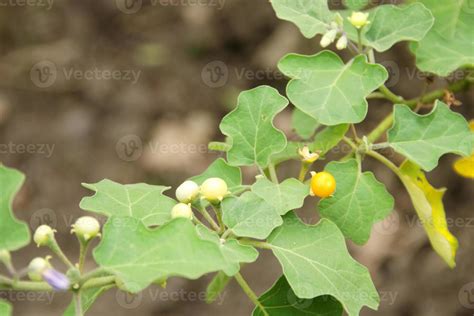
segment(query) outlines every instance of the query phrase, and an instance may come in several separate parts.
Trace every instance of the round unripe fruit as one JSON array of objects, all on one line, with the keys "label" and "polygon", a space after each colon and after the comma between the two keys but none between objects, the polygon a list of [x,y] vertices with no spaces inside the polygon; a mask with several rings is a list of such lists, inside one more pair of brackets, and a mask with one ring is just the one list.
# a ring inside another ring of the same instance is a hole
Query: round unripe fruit
[{"label": "round unripe fruit", "polygon": [[336,188],[336,182],[334,178],[330,173],[326,172],[321,172],[313,174],[311,181],[311,190],[314,195],[321,198],[325,198],[332,195]]},{"label": "round unripe fruit", "polygon": [[47,245],[49,241],[50,241],[54,238],[54,234],[55,230],[53,230],[50,226],[46,225],[40,225],[36,230],[33,237],[34,242],[36,243],[38,247]]},{"label": "round unripe fruit", "polygon": [[193,181],[188,180],[184,182],[176,189],[176,197],[180,202],[185,203],[189,203],[196,199],[199,193],[199,188],[198,184]]},{"label": "round unripe fruit", "polygon": [[208,178],[201,186],[201,195],[207,200],[212,203],[220,202],[228,192],[228,188],[226,182],[220,178]]},{"label": "round unripe fruit", "polygon": [[193,213],[190,205],[189,204],[179,203],[172,208],[171,215],[172,218],[183,218],[192,219],[193,217]]},{"label": "round unripe fruit", "polygon": [[70,231],[75,233],[78,238],[87,241],[99,235],[100,229],[100,223],[94,217],[88,216],[83,216],[76,220],[75,224],[72,225],[73,229]]},{"label": "round unripe fruit", "polygon": [[31,280],[36,281],[42,281],[42,275],[44,271],[50,268],[51,268],[51,266],[47,259],[41,258],[42,257],[39,257],[35,258],[29,263],[28,268],[28,275]]}]

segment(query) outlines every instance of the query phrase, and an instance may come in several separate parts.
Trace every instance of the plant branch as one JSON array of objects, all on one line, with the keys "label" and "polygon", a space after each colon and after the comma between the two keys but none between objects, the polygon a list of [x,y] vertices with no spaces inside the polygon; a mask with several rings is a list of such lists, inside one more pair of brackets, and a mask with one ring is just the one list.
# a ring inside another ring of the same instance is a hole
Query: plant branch
[{"label": "plant branch", "polygon": [[366,155],[370,156],[374,158],[386,166],[391,170],[398,176],[401,177],[402,175],[398,167],[391,161],[384,156],[374,151],[370,150],[366,152]]},{"label": "plant branch", "polygon": [[239,239],[239,242],[242,244],[252,246],[263,249],[271,249],[271,245],[266,242],[259,241],[246,238],[242,238],[244,239]]},{"label": "plant branch", "polygon": [[197,207],[198,210],[212,227],[215,231],[220,231],[220,227],[210,215],[206,209],[200,205],[200,206]]},{"label": "plant branch", "polygon": [[269,316],[268,312],[265,309],[258,299],[257,295],[256,295],[242,276],[239,272],[234,276],[234,277],[237,282],[245,293],[250,299],[254,304],[254,305],[258,307],[265,316]]},{"label": "plant branch", "polygon": [[268,167],[268,169],[272,182],[277,183],[279,183],[275,167],[276,166],[272,163],[270,163]]},{"label": "plant branch", "polygon": [[76,316],[82,316],[84,315],[82,307],[81,296],[80,291],[74,293],[75,313]]}]

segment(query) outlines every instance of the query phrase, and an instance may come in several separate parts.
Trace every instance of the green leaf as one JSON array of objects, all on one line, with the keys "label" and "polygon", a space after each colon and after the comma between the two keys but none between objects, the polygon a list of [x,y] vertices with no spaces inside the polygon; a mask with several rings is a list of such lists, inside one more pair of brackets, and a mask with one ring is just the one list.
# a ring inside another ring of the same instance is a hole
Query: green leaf
[{"label": "green leaf", "polygon": [[433,14],[422,4],[418,3],[414,3],[407,6],[401,7],[393,5],[383,5],[379,6],[370,13],[369,20],[371,21],[370,28],[364,35],[365,39],[365,44],[372,47],[379,52],[383,52],[391,48],[395,43],[403,41],[421,41],[433,25],[434,21]]},{"label": "green leaf", "polygon": [[224,242],[220,240],[220,238],[215,231],[210,231],[207,227],[201,225],[197,225],[196,228],[199,236],[204,240],[210,241],[216,244],[221,251],[224,257],[228,264],[223,270],[228,276],[232,276],[236,274],[240,269],[240,263],[249,263],[253,262],[257,259],[259,254],[257,250],[251,246],[245,245],[240,244],[236,239],[229,239]]},{"label": "green leaf", "polygon": [[333,19],[334,13],[329,10],[327,0],[272,0],[271,3],[275,11],[278,18],[294,23],[300,30],[303,35],[307,38],[311,38],[318,34],[322,34],[328,31],[329,24]]},{"label": "green leaf", "polygon": [[315,140],[309,147],[314,152],[319,151],[320,155],[324,155],[328,152],[340,142],[346,133],[349,127],[349,124],[339,124],[341,125],[329,126],[325,128],[316,135]]},{"label": "green leaf", "polygon": [[379,297],[366,268],[357,262],[350,256],[345,243],[344,237],[335,224],[326,219],[322,219],[317,225],[306,225],[299,220],[294,213],[290,213],[285,216],[283,225],[275,230],[269,237],[268,241],[273,252],[283,267],[283,272],[290,285],[297,297],[304,299],[309,299],[323,295],[330,295],[340,301],[349,315],[358,315],[361,308],[365,305],[373,309],[377,308],[379,304]]},{"label": "green leaf", "polygon": [[223,220],[227,227],[231,229],[234,234],[240,237],[249,237],[259,239],[265,239],[272,231],[276,227],[280,226],[283,222],[283,221],[277,210],[270,204],[252,192],[246,192],[238,197],[233,197],[227,198],[222,202],[223,216]]},{"label": "green leaf", "polygon": [[394,123],[392,127],[388,132],[388,139],[390,146],[398,152],[422,167],[425,171],[431,171],[437,166],[439,158],[446,153],[454,153],[466,156],[472,152],[473,141],[468,123],[463,116],[450,110],[448,106],[440,101],[436,101],[435,105],[430,114],[422,115],[412,112],[408,106],[399,104],[395,105],[394,114]]},{"label": "green leaf", "polygon": [[388,78],[387,70],[380,65],[367,63],[366,57],[360,54],[345,65],[338,55],[330,51],[324,51],[312,56],[289,54],[280,61],[278,66],[280,70],[291,79],[287,87],[287,94],[292,103],[303,112],[318,120],[322,125],[336,125],[344,123],[357,123],[362,121],[367,114],[368,106],[366,96],[383,84]]},{"label": "green leaf", "polygon": [[[299,299],[292,290],[285,277],[283,275],[269,290],[259,297],[259,300],[267,312],[271,316],[304,316],[308,315],[321,316],[341,316],[343,311],[341,304],[331,296],[322,296],[312,299]],[[260,316],[264,315],[258,307],[253,310],[253,316]]]},{"label": "green leaf", "polygon": [[326,198],[321,200],[318,205],[322,218],[328,218],[336,224],[346,237],[352,240],[359,245],[366,243],[369,238],[373,224],[383,219],[393,210],[394,200],[383,184],[376,180],[372,172],[361,172],[355,159],[351,159],[344,162],[332,162],[327,165],[325,170],[334,176],[337,184],[335,193],[332,197]]},{"label": "green leaf", "polygon": [[229,165],[224,159],[220,158],[216,160],[201,174],[190,179],[201,185],[206,179],[214,177],[218,177],[224,180],[227,184],[231,192],[240,186],[242,182],[242,177],[240,168]]},{"label": "green leaf", "polygon": [[474,11],[471,1],[449,1],[427,0],[422,0],[417,2],[421,2],[433,13],[435,20],[434,25],[423,39],[419,42],[412,45],[412,50],[416,56],[416,66],[423,71],[430,72],[442,76],[446,76],[456,69],[464,66],[473,67],[474,63],[473,44],[474,46]]},{"label": "green leaf", "polygon": [[0,300],[0,315],[3,316],[10,316],[12,313],[12,308],[10,304],[4,301]]},{"label": "green leaf", "polygon": [[12,203],[15,196],[18,192],[24,181],[24,175],[17,170],[8,168],[0,164],[0,186],[1,191],[0,200],[0,250],[6,250],[11,251],[16,250],[25,246],[30,242],[30,235],[28,227],[26,224],[16,219],[12,210]]},{"label": "green leaf", "polygon": [[284,150],[271,156],[271,160],[273,164],[277,165],[285,161],[289,160],[300,159],[300,157],[297,151],[305,145],[301,142],[289,141],[286,146]]},{"label": "green leaf", "polygon": [[227,153],[228,162],[232,165],[251,165],[255,164],[263,168],[267,167],[270,161],[270,156],[281,151],[285,148],[287,141],[284,133],[274,127],[273,122],[275,115],[284,109],[288,104],[288,100],[279,94],[277,90],[268,86],[261,86],[251,90],[245,91],[239,95],[237,108],[225,116],[220,125],[221,132],[229,137],[232,147]]},{"label": "green leaf", "polygon": [[214,302],[219,296],[226,287],[229,282],[232,278],[228,276],[223,272],[219,271],[214,277],[211,281],[207,287],[206,292],[206,303],[210,304]]},{"label": "green leaf", "polygon": [[150,185],[142,183],[123,185],[107,179],[105,179],[95,184],[83,184],[84,187],[96,192],[93,196],[83,198],[80,203],[80,207],[84,210],[93,212],[109,216],[130,216],[142,220],[146,226],[157,225],[161,225],[170,219],[171,210],[176,203],[176,201],[162,194],[170,187]]},{"label": "green leaf", "polygon": [[301,138],[305,139],[309,139],[315,132],[319,125],[317,120],[296,108],[292,111],[292,126],[295,131]]},{"label": "green leaf", "polygon": [[437,189],[431,186],[420,167],[409,161],[405,161],[400,168],[400,178],[407,190],[409,194],[416,211],[434,249],[447,264],[452,268],[456,266],[455,258],[458,247],[458,241],[449,231],[446,216],[442,199],[446,189]]},{"label": "green leaf", "polygon": [[275,209],[281,215],[285,215],[288,211],[298,209],[302,207],[304,203],[304,199],[309,195],[309,187],[296,179],[292,178],[286,180],[278,184],[274,183],[266,178],[259,178],[252,186],[252,192],[263,199]]},{"label": "green leaf", "polygon": [[355,11],[359,10],[365,7],[369,4],[370,0],[344,0],[344,5],[348,8]]},{"label": "green leaf", "polygon": [[[85,314],[96,300],[100,296],[109,289],[112,287],[110,286],[106,287],[102,287],[90,288],[83,290],[81,290],[81,298],[82,310]],[[68,306],[64,313],[63,312],[63,316],[75,316],[75,304],[74,299]],[[2,315],[1,312],[0,315]]]},{"label": "green leaf", "polygon": [[122,281],[125,289],[132,293],[139,292],[151,284],[154,280],[167,278],[173,276],[179,276],[191,279],[196,279],[207,273],[222,270],[228,265],[218,245],[211,241],[203,240],[190,220],[182,218],[174,219],[155,229],[150,229],[139,220],[132,217],[111,217],[103,227],[103,237],[100,243],[94,250],[94,258],[101,267],[114,274]]}]

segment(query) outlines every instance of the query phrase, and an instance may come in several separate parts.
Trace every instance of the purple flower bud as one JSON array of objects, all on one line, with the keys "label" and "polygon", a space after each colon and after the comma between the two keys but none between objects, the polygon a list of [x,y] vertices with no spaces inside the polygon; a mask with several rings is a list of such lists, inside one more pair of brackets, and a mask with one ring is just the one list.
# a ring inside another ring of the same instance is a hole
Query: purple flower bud
[{"label": "purple flower bud", "polygon": [[69,290],[71,284],[67,276],[53,269],[47,269],[43,272],[42,276],[44,280],[45,281],[56,291],[65,291]]}]

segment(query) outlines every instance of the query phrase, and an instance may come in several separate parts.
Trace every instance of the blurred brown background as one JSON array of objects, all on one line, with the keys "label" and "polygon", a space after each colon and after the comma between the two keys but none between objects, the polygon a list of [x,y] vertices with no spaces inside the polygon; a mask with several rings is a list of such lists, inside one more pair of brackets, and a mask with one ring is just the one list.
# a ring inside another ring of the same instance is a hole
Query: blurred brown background
[{"label": "blurred brown background", "polygon": [[[57,228],[60,243],[71,258],[77,258],[78,248],[69,226],[82,212],[78,206],[80,199],[89,193],[79,184],[108,178],[124,183],[144,182],[175,186],[188,177],[203,171],[218,155],[206,150],[208,141],[223,139],[217,127],[220,120],[234,105],[239,91],[267,83],[283,91],[286,82],[274,65],[287,52],[314,53],[319,50],[319,38],[307,41],[291,23],[278,20],[267,0],[105,0],[101,1],[43,0],[5,0],[0,3],[0,144],[4,144],[0,159],[7,166],[18,168],[26,174],[27,180],[15,203],[15,214],[34,229],[43,222]],[[434,186],[450,188],[444,199],[450,222],[450,228],[460,241],[457,269],[451,271],[431,249],[423,230],[416,220],[412,206],[400,183],[390,172],[368,158],[365,167],[374,171],[396,197],[396,214],[375,228],[370,242],[363,247],[349,245],[355,257],[369,267],[382,298],[379,313],[364,308],[362,315],[441,316],[474,314],[474,239],[473,182],[455,175],[451,167],[455,156],[447,156],[429,177]],[[208,306],[202,299],[209,276],[198,281],[171,279],[166,290],[154,286],[133,298],[113,289],[99,299],[88,314],[96,315],[250,315],[251,303],[233,281],[218,302]],[[413,58],[403,42],[387,53],[375,57],[391,71],[391,79],[387,84],[396,92],[408,98],[419,95],[425,84],[425,76],[415,70]],[[14,302],[14,315],[60,315],[71,299],[66,293],[49,296],[41,294],[0,292],[1,297]],[[269,253],[264,251],[256,263],[245,267],[243,272],[257,293],[261,293],[272,285],[281,273],[279,266]],[[392,109],[389,103],[372,100],[366,122],[357,126],[361,133],[367,132]],[[30,246],[14,254],[14,262],[19,267],[26,266],[34,256],[46,254],[46,250]],[[464,105],[455,109],[472,119],[473,89],[457,95]],[[290,109],[277,117],[278,124],[291,138],[295,137],[290,128]],[[315,200],[308,198],[305,215],[316,220]],[[297,166],[289,162],[280,171],[281,177],[295,175]],[[446,80],[436,79],[428,89],[444,86]],[[245,170],[247,182],[252,180],[254,170]],[[93,269],[94,263],[89,259],[88,267]],[[322,168],[325,162],[320,162],[315,168]],[[53,261],[59,269],[64,267],[58,262]]]}]

